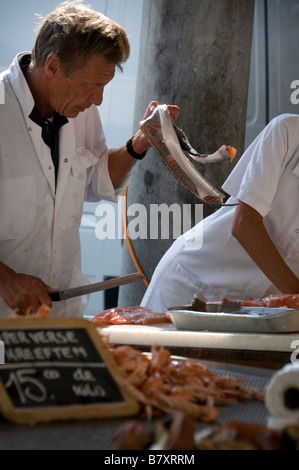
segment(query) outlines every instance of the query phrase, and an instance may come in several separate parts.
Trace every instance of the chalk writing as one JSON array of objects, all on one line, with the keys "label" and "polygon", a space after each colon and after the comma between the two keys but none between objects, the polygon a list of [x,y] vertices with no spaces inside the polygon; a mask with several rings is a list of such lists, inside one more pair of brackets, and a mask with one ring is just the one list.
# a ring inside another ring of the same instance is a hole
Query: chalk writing
[{"label": "chalk writing", "polygon": [[5,345],[5,365],[0,367],[0,378],[16,408],[32,406],[37,407],[77,404],[116,402],[124,400],[117,386],[100,354],[94,345],[85,329],[62,330],[56,329],[35,330],[9,330],[0,332],[0,337]]}]

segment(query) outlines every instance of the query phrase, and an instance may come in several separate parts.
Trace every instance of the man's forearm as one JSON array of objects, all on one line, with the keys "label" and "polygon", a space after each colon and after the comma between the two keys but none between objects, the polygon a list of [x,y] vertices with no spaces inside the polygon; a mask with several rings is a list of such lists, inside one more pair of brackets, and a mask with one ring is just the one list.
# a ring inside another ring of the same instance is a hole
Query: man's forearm
[{"label": "man's forearm", "polygon": [[256,264],[271,282],[283,293],[299,293],[299,280],[286,263],[281,256],[279,252],[269,236],[267,231],[264,226],[262,216],[248,205],[240,202],[236,210],[235,217],[232,229],[232,234],[238,241]]},{"label": "man's forearm", "polygon": [[[131,156],[127,151],[126,145],[121,148],[111,152],[109,156],[108,168],[111,180],[115,189],[119,185],[126,175],[133,167],[138,160]],[[138,131],[133,138],[132,145],[134,150],[137,154],[141,154],[149,149],[151,145],[147,139],[144,136],[141,131]]]}]

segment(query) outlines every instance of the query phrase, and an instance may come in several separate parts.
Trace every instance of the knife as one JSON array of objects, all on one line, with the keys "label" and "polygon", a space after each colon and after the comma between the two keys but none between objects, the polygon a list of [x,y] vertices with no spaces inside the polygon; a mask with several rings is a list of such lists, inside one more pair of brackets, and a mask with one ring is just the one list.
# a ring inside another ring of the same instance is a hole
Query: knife
[{"label": "knife", "polygon": [[69,299],[75,297],[93,293],[96,292],[109,289],[139,281],[145,278],[144,274],[138,273],[134,273],[132,274],[123,276],[100,282],[83,286],[73,288],[61,291],[56,291],[48,292],[49,296],[53,302],[56,302]]}]

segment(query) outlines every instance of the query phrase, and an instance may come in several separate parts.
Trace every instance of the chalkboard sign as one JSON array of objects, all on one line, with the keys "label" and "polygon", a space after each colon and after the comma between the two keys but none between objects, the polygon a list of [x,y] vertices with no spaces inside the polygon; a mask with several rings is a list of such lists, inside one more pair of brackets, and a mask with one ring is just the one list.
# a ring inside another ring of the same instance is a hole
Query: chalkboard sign
[{"label": "chalkboard sign", "polygon": [[5,364],[0,365],[0,411],[8,421],[31,424],[63,419],[83,419],[125,416],[136,414],[140,408],[118,387],[119,372],[112,356],[92,323],[82,319],[27,318],[0,320],[0,339],[5,345]]}]

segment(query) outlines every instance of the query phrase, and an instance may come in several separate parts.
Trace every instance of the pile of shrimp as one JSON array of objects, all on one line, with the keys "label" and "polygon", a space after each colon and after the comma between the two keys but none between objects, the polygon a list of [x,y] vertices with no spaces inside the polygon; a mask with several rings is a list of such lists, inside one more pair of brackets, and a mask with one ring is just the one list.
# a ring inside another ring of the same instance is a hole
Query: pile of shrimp
[{"label": "pile of shrimp", "polygon": [[178,411],[183,411],[195,420],[212,423],[217,421],[219,414],[218,405],[228,405],[249,400],[264,400],[264,394],[253,389],[246,388],[241,380],[227,376],[219,376],[211,371],[204,365],[199,362],[192,360],[175,361],[168,350],[162,347],[153,346],[150,354],[144,354],[140,351],[130,346],[111,346],[111,352],[118,366],[121,377],[119,384],[132,398],[138,402],[149,420],[158,414],[168,414]]},{"label": "pile of shrimp", "polygon": [[28,318],[28,317],[32,318],[33,317],[40,317],[47,318],[51,315],[51,311],[52,311],[51,307],[45,304],[42,304],[35,313],[31,307],[27,308],[25,313],[20,315],[19,310],[20,309],[16,309],[9,314],[9,318],[13,318],[20,317],[18,318],[24,317]]}]

